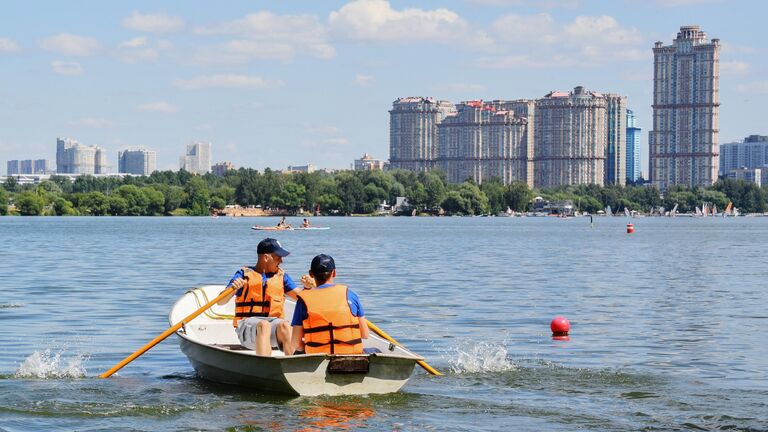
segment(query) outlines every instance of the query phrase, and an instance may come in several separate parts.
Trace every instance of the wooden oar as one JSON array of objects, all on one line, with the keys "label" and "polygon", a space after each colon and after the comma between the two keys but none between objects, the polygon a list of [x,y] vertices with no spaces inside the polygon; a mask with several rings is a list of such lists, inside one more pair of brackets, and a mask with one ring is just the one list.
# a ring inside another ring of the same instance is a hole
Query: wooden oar
[{"label": "wooden oar", "polygon": [[186,317],[176,324],[171,327],[144,346],[107,371],[100,375],[101,378],[107,378],[138,357],[175,332],[184,325],[211,307],[220,300],[231,294],[236,288],[234,287],[230,287],[222,292],[221,294],[206,304],[196,311]]},{"label": "wooden oar", "polygon": [[[402,345],[393,338],[386,333],[375,325],[369,320],[366,319],[369,328],[382,337],[390,342],[394,344],[402,347]],[[422,360],[416,362],[424,369],[431,374],[438,376],[442,375],[442,374]]]}]

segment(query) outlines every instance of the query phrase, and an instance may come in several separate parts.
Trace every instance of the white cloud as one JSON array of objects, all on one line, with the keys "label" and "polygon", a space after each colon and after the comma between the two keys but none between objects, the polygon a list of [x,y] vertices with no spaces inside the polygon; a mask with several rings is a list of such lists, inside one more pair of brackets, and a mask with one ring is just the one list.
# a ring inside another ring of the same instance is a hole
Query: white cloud
[{"label": "white cloud", "polygon": [[174,113],[178,111],[178,108],[172,105],[167,102],[154,102],[156,103],[151,103],[139,105],[137,108],[140,111],[155,112],[170,113]]},{"label": "white cloud", "polygon": [[723,74],[730,75],[739,76],[743,76],[748,74],[750,70],[750,65],[747,63],[739,61],[726,61],[720,63],[720,70]]},{"label": "white cloud", "polygon": [[170,49],[173,46],[167,41],[160,41],[153,43],[148,37],[136,37],[123,42],[119,45],[116,55],[122,61],[128,63],[135,63],[145,61],[152,61],[158,59],[161,51]]},{"label": "white cloud", "polygon": [[0,53],[4,52],[7,53],[16,52],[20,50],[19,46],[14,40],[7,38],[0,38]]},{"label": "white cloud", "polygon": [[357,74],[354,81],[356,85],[361,86],[367,86],[373,83],[374,81],[374,77],[370,75],[367,75]]},{"label": "white cloud", "polygon": [[129,17],[123,19],[121,23],[124,27],[134,30],[153,33],[162,33],[175,32],[181,30],[184,26],[184,20],[179,17],[170,16],[162,14],[143,14],[134,11]]},{"label": "white cloud", "polygon": [[442,8],[433,10],[426,10],[415,8],[408,8],[400,11],[393,9],[387,0],[357,0],[344,5],[337,11],[331,13],[329,19],[329,26],[334,35],[353,40],[364,41],[410,41],[414,40],[443,41],[465,34],[469,29],[469,25],[456,13],[450,10]]},{"label": "white cloud", "polygon": [[332,136],[340,134],[341,130],[337,127],[333,126],[320,126],[316,127],[307,127],[305,132],[311,135],[315,135]]},{"label": "white cloud", "polygon": [[[545,13],[531,15],[508,15],[498,18],[491,26],[493,33],[502,42],[498,44],[499,49],[508,52],[498,55],[479,59],[478,65],[487,68],[532,68],[555,67],[593,67],[619,61],[646,61],[652,58],[651,45],[636,28],[622,26],[615,18],[606,15],[598,16],[578,16],[572,22],[565,24],[558,24],[552,16]],[[522,54],[515,48],[520,45],[525,45],[532,54]]]},{"label": "white cloud", "polygon": [[196,28],[196,33],[203,35],[231,35],[237,38],[220,45],[201,49],[195,56],[195,61],[202,63],[245,63],[255,59],[274,59],[289,60],[300,53],[323,59],[333,58],[336,54],[335,48],[328,43],[326,31],[324,27],[314,15],[279,15],[266,11],[256,13],[250,14],[240,19],[224,22],[212,26]]},{"label": "white cloud", "polygon": [[339,137],[335,138],[331,138],[325,139],[322,141],[326,144],[333,145],[337,145],[344,146],[349,144],[349,140],[347,138],[343,137]]},{"label": "white cloud", "polygon": [[94,117],[85,117],[75,120],[69,122],[69,125],[79,127],[95,128],[99,128],[110,127],[114,125],[113,121],[107,119]]},{"label": "white cloud", "polygon": [[94,39],[70,34],[63,33],[44,39],[39,45],[46,50],[69,56],[88,56],[93,54],[99,49],[100,44]]},{"label": "white cloud", "polygon": [[200,89],[217,87],[222,88],[239,88],[262,89],[273,88],[282,86],[284,82],[277,80],[267,80],[259,76],[255,76],[232,74],[217,74],[219,75],[201,76],[189,79],[178,79],[174,81],[174,85],[186,89]]},{"label": "white cloud", "polygon": [[84,70],[80,63],[75,62],[53,61],[51,64],[52,70],[57,74],[61,75],[74,76],[83,74]]}]

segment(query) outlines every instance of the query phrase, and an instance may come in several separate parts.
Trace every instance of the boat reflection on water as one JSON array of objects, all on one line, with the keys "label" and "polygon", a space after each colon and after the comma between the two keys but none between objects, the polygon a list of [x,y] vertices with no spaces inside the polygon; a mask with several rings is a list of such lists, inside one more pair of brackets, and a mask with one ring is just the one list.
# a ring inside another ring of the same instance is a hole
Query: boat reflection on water
[{"label": "boat reflection on water", "polygon": [[317,401],[316,405],[305,408],[299,413],[299,417],[307,426],[297,431],[307,432],[321,430],[356,429],[366,426],[366,420],[374,416],[375,412],[372,402],[368,401],[360,400],[355,402],[347,401]]}]

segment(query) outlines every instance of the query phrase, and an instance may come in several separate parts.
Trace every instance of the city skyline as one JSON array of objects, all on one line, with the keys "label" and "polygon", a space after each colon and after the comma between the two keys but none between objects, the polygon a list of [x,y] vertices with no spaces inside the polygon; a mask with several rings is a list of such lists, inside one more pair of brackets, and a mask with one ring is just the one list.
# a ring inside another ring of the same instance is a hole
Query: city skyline
[{"label": "city skyline", "polygon": [[762,100],[767,91],[765,47],[755,43],[752,30],[768,7],[760,2],[740,2],[738,8],[717,0],[680,0],[642,4],[627,2],[482,0],[429,3],[370,1],[301,2],[261,5],[236,0],[214,10],[203,3],[134,2],[129,5],[47,2],[41,9],[20,3],[5,7],[0,34],[0,56],[5,66],[0,73],[8,85],[0,89],[0,113],[6,125],[0,135],[0,160],[52,158],[51,137],[71,136],[86,144],[105,148],[112,161],[121,148],[144,147],[158,151],[157,169],[178,169],[178,157],[189,142],[211,141],[216,148],[214,162],[227,160],[258,169],[310,163],[330,168],[343,168],[366,152],[381,158],[389,153],[388,110],[397,97],[422,95],[455,101],[536,98],[555,90],[567,91],[577,84],[592,89],[607,89],[626,96],[641,133],[642,171],[647,174],[649,141],[645,132],[651,130],[653,45],[657,40],[668,44],[682,25],[697,24],[711,37],[721,39],[720,142],[731,142],[752,134],[767,134],[759,128]]}]

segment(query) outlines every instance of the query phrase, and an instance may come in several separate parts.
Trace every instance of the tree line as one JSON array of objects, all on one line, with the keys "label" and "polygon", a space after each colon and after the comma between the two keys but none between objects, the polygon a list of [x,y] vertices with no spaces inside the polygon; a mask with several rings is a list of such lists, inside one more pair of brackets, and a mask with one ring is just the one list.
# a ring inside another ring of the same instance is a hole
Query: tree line
[{"label": "tree line", "polygon": [[530,211],[533,198],[539,196],[548,201],[572,201],[577,210],[594,213],[608,206],[619,212],[626,208],[643,212],[663,206],[668,210],[677,205],[679,212],[690,212],[705,202],[723,209],[730,202],[743,212],[765,212],[768,205],[768,189],[748,182],[723,178],[710,188],[671,187],[663,195],[655,186],[611,186],[583,185],[533,190],[525,183],[516,182],[506,185],[496,178],[479,185],[470,180],[457,184],[447,184],[443,172],[435,171],[418,173],[404,170],[380,171],[350,171],[283,174],[267,169],[262,172],[247,167],[227,172],[222,178],[209,173],[201,176],[184,171],[157,171],[148,176],[127,176],[123,178],[98,178],[86,175],[72,179],[56,175],[35,185],[22,185],[9,176],[0,189],[0,215],[9,214],[12,203],[16,215],[109,215],[132,216],[173,215],[207,215],[230,204],[278,209],[291,213],[304,209],[330,215],[375,214],[383,202],[394,203],[397,197],[406,197],[409,205],[400,210],[409,214],[413,211],[435,214],[464,215],[497,214],[509,209],[519,212]]}]

